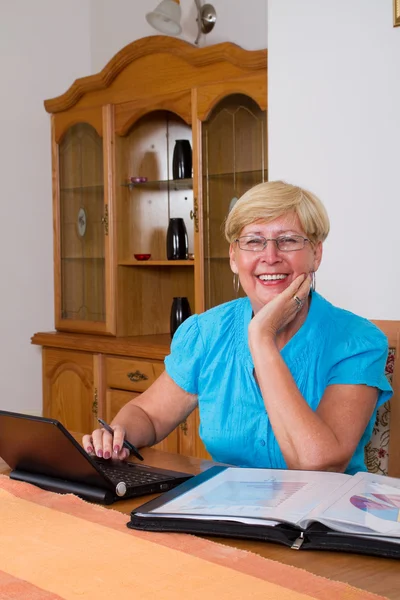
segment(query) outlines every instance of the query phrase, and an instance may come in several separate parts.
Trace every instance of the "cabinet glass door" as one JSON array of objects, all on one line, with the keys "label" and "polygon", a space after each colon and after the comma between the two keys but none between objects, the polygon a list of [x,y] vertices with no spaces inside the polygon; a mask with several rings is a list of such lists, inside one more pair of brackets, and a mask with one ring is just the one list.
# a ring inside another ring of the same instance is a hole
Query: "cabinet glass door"
[{"label": "cabinet glass door", "polygon": [[253,99],[242,94],[231,94],[216,105],[202,125],[202,166],[204,281],[205,310],[237,297],[233,287],[233,276],[229,264],[229,247],[223,232],[223,224],[230,209],[238,198],[252,186],[267,180],[267,133],[266,114]]},{"label": "cabinet glass door", "polygon": [[106,318],[105,244],[104,213],[103,154],[103,140],[94,127],[86,123],[78,123],[68,129],[59,144],[59,170],[60,240],[61,320],[105,323]]}]

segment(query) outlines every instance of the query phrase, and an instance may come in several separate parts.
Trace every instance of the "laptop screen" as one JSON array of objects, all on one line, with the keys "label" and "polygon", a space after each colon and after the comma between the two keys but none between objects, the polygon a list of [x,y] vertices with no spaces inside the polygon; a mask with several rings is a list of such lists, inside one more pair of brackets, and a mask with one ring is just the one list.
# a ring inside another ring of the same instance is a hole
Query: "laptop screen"
[{"label": "laptop screen", "polygon": [[0,411],[0,455],[7,464],[14,470],[25,471],[75,481],[83,482],[89,485],[113,488],[112,484],[107,481],[97,470],[89,456],[65,428],[56,420],[48,419],[4,411]]}]

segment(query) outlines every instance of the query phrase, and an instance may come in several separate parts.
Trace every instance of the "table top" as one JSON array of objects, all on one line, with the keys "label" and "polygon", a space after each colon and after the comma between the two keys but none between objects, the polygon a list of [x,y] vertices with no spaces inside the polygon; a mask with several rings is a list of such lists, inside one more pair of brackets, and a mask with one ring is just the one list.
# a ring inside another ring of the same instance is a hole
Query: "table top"
[{"label": "table top", "polygon": [[[282,563],[304,569],[312,573],[333,580],[340,581],[394,600],[400,600],[400,564],[399,560],[337,552],[319,551],[297,551],[287,547],[276,544],[246,540],[219,538],[209,538],[222,544],[256,553],[266,558],[278,561]],[[213,462],[160,451],[149,448],[142,451],[145,460],[145,464],[195,474],[199,473],[213,466]],[[108,507],[128,515],[132,510],[157,495],[153,495],[132,499],[119,501]],[[0,458],[0,473],[9,474],[9,468]]]}]

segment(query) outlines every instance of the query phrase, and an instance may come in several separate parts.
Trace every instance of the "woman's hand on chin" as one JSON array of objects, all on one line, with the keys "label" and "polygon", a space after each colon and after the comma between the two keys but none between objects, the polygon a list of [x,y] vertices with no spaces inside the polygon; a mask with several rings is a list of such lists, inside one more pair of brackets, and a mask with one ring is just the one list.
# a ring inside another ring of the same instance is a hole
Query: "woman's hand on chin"
[{"label": "woman's hand on chin", "polygon": [[274,341],[278,333],[291,322],[293,321],[300,311],[306,309],[306,305],[311,285],[311,276],[307,274],[301,274],[281,293],[260,309],[250,322],[248,333],[249,333],[249,342],[254,341],[267,340]]}]

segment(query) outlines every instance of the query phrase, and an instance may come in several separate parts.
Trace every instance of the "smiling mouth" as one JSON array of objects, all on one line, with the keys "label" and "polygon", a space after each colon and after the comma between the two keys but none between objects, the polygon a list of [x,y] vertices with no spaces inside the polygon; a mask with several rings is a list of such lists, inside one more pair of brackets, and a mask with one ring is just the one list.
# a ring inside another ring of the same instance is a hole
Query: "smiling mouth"
[{"label": "smiling mouth", "polygon": [[274,281],[283,280],[287,278],[288,276],[288,274],[273,274],[269,275],[265,274],[260,274],[262,275],[258,275],[257,278],[262,281]]}]

